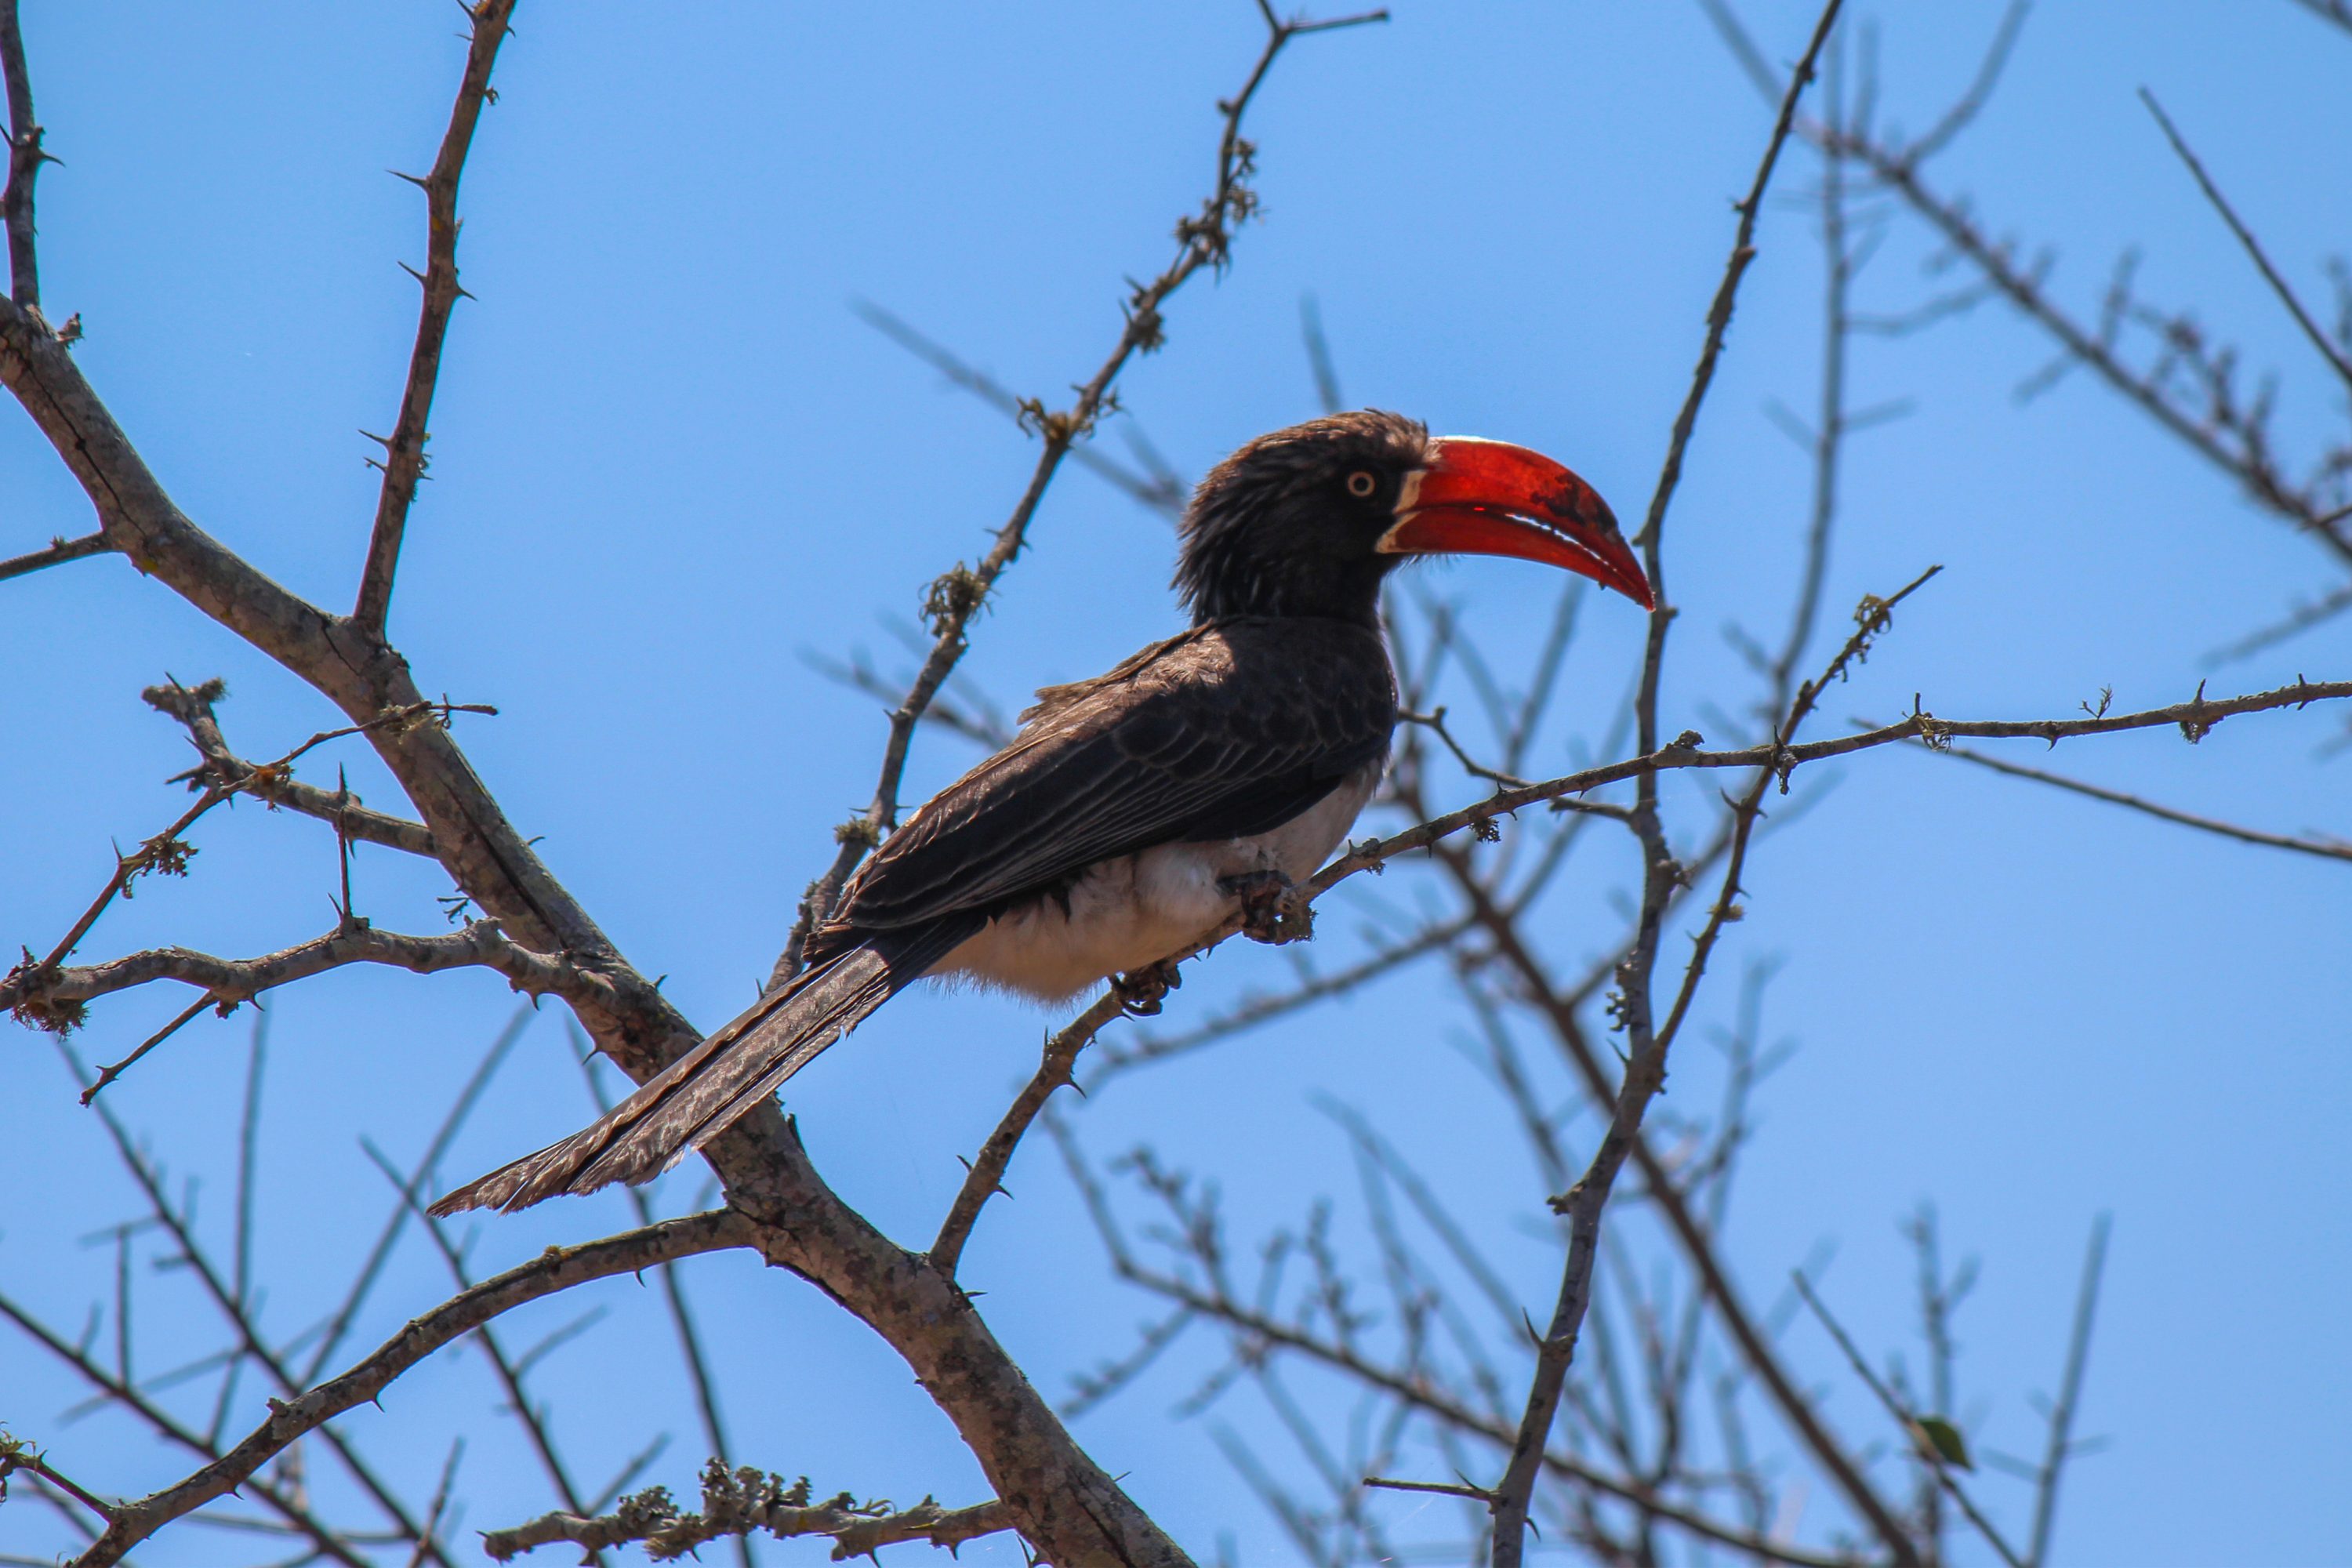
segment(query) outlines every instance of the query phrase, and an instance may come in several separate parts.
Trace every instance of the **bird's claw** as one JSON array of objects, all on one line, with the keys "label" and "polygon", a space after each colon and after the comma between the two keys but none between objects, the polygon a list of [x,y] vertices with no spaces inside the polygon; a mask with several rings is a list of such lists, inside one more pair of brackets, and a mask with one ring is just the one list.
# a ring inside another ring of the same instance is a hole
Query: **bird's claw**
[{"label": "bird's claw", "polygon": [[1241,900],[1242,932],[1255,942],[1277,945],[1311,938],[1314,918],[1311,909],[1294,903],[1295,885],[1280,870],[1267,869],[1225,878],[1218,883],[1220,890]]},{"label": "bird's claw", "polygon": [[1111,989],[1125,1014],[1130,1016],[1150,1016],[1160,1013],[1163,999],[1169,992],[1181,986],[1182,981],[1178,963],[1173,960],[1163,960],[1146,968],[1116,975],[1111,982]]}]

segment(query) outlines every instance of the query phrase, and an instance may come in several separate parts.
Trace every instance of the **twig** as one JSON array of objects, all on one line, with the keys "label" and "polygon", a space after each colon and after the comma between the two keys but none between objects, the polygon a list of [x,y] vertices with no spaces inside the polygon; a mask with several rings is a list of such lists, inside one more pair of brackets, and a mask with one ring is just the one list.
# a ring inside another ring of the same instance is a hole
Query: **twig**
[{"label": "twig", "polygon": [[1171,1035],[1143,1037],[1127,1047],[1103,1047],[1087,1087],[1088,1093],[1121,1074],[1192,1050],[1318,1002],[1346,994],[1394,972],[1401,964],[1449,948],[1474,923],[1467,918],[1456,918],[1428,926],[1408,938],[1381,946],[1359,963],[1307,980],[1285,992],[1245,996],[1232,1007],[1213,1015],[1192,1028]]},{"label": "twig", "polygon": [[[162,1174],[110,1111],[101,1104],[97,1113],[121,1162],[147,1200],[153,1220],[174,1242],[176,1258],[185,1266],[236,1337],[241,1352],[267,1373],[282,1395],[290,1397],[301,1391],[281,1355],[266,1343],[248,1307],[222,1277],[193,1231],[192,1216],[172,1207]],[[325,1426],[320,1436],[351,1476],[400,1531],[404,1540],[425,1543],[430,1555],[445,1568],[452,1568],[446,1558],[427,1542],[397,1496],[373,1470],[338,1430]],[[70,1050],[59,1042],[58,1049],[79,1077],[80,1069]],[[127,1363],[120,1376],[125,1385],[131,1383]],[[214,1452],[213,1442],[206,1440],[204,1451]]]},{"label": "twig", "polygon": [[1928,187],[1901,153],[1879,145],[1857,132],[1837,137],[1838,144],[1940,235],[1955,252],[1973,265],[2012,305],[2054,337],[2071,359],[2084,365],[2211,464],[2237,479],[2253,500],[2313,535],[2342,560],[2352,561],[2352,542],[2315,500],[2294,489],[2273,463],[2266,446],[2243,438],[2242,422],[2232,409],[2230,421],[2210,417],[2214,410],[2192,411],[2178,407],[2154,378],[2136,374],[2114,351],[2110,333],[2084,326],[2058,308],[2044,291],[2035,270],[2019,266],[2007,247],[1993,241],[1963,206]]},{"label": "twig", "polygon": [[[102,531],[69,540],[55,538],[47,548],[0,561],[0,582],[52,566],[110,552],[114,548]],[[9,17],[13,19],[15,0],[0,0],[0,5],[7,7]]]},{"label": "twig", "polygon": [[915,727],[966,647],[966,627],[1024,545],[1029,523],[1065,457],[1114,405],[1113,386],[1130,357],[1155,350],[1165,341],[1161,306],[1202,267],[1223,268],[1235,229],[1256,212],[1256,195],[1246,181],[1254,167],[1255,149],[1239,136],[1243,118],[1276,58],[1294,37],[1387,19],[1383,10],[1322,22],[1278,21],[1267,11],[1268,38],[1240,92],[1219,106],[1223,120],[1213,186],[1199,215],[1179,222],[1177,257],[1158,277],[1133,289],[1124,307],[1125,324],[1114,350],[1063,412],[1030,404],[1028,424],[1043,437],[1043,448],[1024,494],[976,566],[957,565],[932,584],[927,603],[935,641],[903,700],[889,717],[889,731],[874,796],[866,810],[836,831],[840,847],[830,868],[810,886],[770,980],[773,985],[798,973],[803,943],[828,915],[859,861],[897,823],[900,784]]},{"label": "twig", "polygon": [[77,922],[44,959],[26,958],[0,981],[0,1005],[9,1005],[22,1021],[63,1028],[79,1022],[78,1014],[27,1014],[26,999],[39,992],[118,896],[126,896],[134,879],[145,874],[184,875],[194,849],[179,836],[215,805],[255,784],[283,774],[295,760],[326,742],[387,727],[404,727],[427,715],[436,715],[444,726],[456,711],[495,715],[496,708],[482,704],[455,704],[444,701],[422,701],[389,710],[368,721],[315,734],[275,763],[260,765],[240,780],[206,784],[198,801],[163,832],[141,842],[139,848],[126,857],[118,850],[113,875]]},{"label": "twig", "polygon": [[99,1074],[81,1092],[80,1103],[87,1107],[99,1092],[209,1006],[219,1005],[225,1010],[236,1006],[236,1002],[220,1003],[210,994],[198,998],[148,1038],[127,1057],[116,1063],[102,1066]]},{"label": "twig", "polygon": [[1934,156],[1981,112],[2006,66],[2030,9],[2030,0],[2011,0],[1969,88],[1928,132],[1904,149],[1904,156],[1914,167]]},{"label": "twig", "polygon": [[[574,1247],[551,1247],[532,1260],[465,1290],[412,1321],[378,1350],[334,1380],[288,1401],[272,1401],[271,1415],[235,1448],[176,1484],[122,1507],[104,1535],[71,1568],[106,1568],[162,1526],[232,1490],[256,1488],[255,1472],[292,1442],[344,1412],[374,1399],[393,1380],[428,1354],[515,1307],[594,1279],[628,1273],[688,1255],[754,1245],[753,1226],[742,1215],[723,1209],[669,1221]],[[0,1309],[69,1359],[71,1352],[0,1299]],[[130,1389],[120,1390],[127,1404],[137,1397]],[[192,1437],[182,1437],[184,1447],[200,1447]]]},{"label": "twig", "polygon": [[[1024,417],[1026,402],[1013,392],[882,306],[858,299],[850,307],[867,324],[939,372],[952,384],[1018,421]],[[1067,458],[1089,469],[1149,509],[1171,517],[1181,512],[1186,498],[1186,488],[1170,476],[1139,474],[1087,444],[1072,446]],[[900,694],[895,691],[888,694],[895,702]]]},{"label": "twig", "polygon": [[212,785],[236,786],[273,808],[283,807],[331,824],[346,839],[373,843],[432,859],[437,856],[431,831],[421,823],[368,809],[343,791],[331,792],[298,781],[284,764],[257,764],[238,757],[226,744],[213,709],[226,693],[225,684],[215,678],[191,688],[173,681],[146,689],[141,695],[151,706],[182,722],[203,759],[202,765],[173,781],[187,783],[192,790]]},{"label": "twig", "polygon": [[2095,1219],[2086,1251],[2060,1393],[2049,1414],[2049,1436],[2042,1463],[2036,1477],[2035,1509],[2025,1557],[2026,1568],[2038,1568],[2046,1563],[2054,1524],[2057,1496],[2064,1465],[2073,1453],[2071,1432],[2079,1402],[2112,1218],[2104,1213]]},{"label": "twig", "polygon": [[2237,215],[2153,94],[2143,86],[2138,94],[2210,202],[2247,252],[2255,266],[2312,344],[2348,388],[2352,388],[2352,363],[2309,314],[2291,287],[2272,264],[2255,237]]},{"label": "twig", "polygon": [[436,1533],[447,1507],[456,1473],[464,1453],[465,1445],[462,1436],[453,1441],[427,1511],[422,1535],[409,1561],[408,1568],[420,1568],[430,1549],[437,1556]]},{"label": "twig", "polygon": [[535,1015],[534,1004],[525,1001],[517,1009],[491,1043],[422,1154],[349,1291],[327,1322],[299,1379],[306,1386],[315,1383],[324,1366],[343,1342],[415,1209],[415,1195],[425,1190],[443,1153],[456,1136],[497,1070]]},{"label": "twig", "polygon": [[1117,993],[1106,990],[1083,1014],[1046,1040],[1038,1068],[1010,1106],[975,1159],[927,1256],[933,1268],[952,1279],[972,1227],[988,1199],[1002,1189],[1001,1181],[1022,1138],[1055,1089],[1074,1082],[1073,1068],[1077,1057],[1098,1031],[1124,1013]]},{"label": "twig", "polygon": [[[1363,1357],[1359,1352],[1234,1299],[1230,1294],[1149,1268],[1133,1258],[1112,1222],[1098,1182],[1078,1158],[1073,1142],[1049,1118],[1048,1129],[1055,1131],[1120,1278],[1202,1317],[1228,1324],[1255,1347],[1286,1349],[1340,1372],[1452,1426],[1508,1449],[1515,1433],[1511,1424],[1486,1417],[1450,1397],[1426,1378],[1400,1376]],[[1790,1564],[1794,1568],[1853,1568],[1858,1560],[1850,1554],[1818,1553],[1738,1529],[1662,1497],[1654,1488],[1600,1471],[1571,1455],[1549,1450],[1542,1458],[1545,1469],[1698,1536],[1765,1561]]]},{"label": "twig", "polygon": [[1300,304],[1302,339],[1314,380],[1318,407],[1326,416],[1340,414],[1346,406],[1318,304],[1312,293],[1302,295]]},{"label": "twig", "polygon": [[[128,1411],[168,1441],[221,1465],[224,1461],[202,1439],[150,1402],[127,1380],[110,1373],[5,1295],[0,1295],[0,1312],[118,1406]],[[336,1532],[273,1485],[253,1477],[249,1470],[237,1477],[246,1490],[307,1536],[320,1555],[331,1557],[349,1568],[372,1568],[341,1542]],[[150,1499],[113,1505],[113,1516],[105,1531],[67,1568],[106,1568],[155,1527],[139,1525]],[[172,1514],[173,1518],[232,1489],[226,1484]],[[126,1537],[119,1549],[109,1544],[120,1535]]]},{"label": "twig", "polygon": [[1425,1482],[1371,1476],[1366,1476],[1361,1482],[1364,1487],[1400,1491],[1456,1496],[1471,1500],[1490,1508],[1494,1505],[1495,1495],[1492,1491],[1465,1482],[1458,1483]]},{"label": "twig", "polygon": [[[531,1404],[522,1380],[527,1367],[509,1358],[488,1322],[478,1327],[476,1334],[506,1396],[507,1409],[522,1426],[559,1499],[567,1510],[579,1512],[586,1506],[556,1447],[544,1408]],[[399,1173],[372,1142],[362,1139],[362,1150],[408,1203],[417,1206],[416,1216],[461,1293],[476,1288],[463,1259],[439,1223],[422,1208],[418,1194],[410,1189]]]},{"label": "twig", "polygon": [[44,1479],[105,1521],[112,1521],[116,1507],[79,1486],[47,1462],[41,1451],[26,1439],[16,1437],[0,1428],[0,1500],[5,1500],[7,1479],[11,1473],[20,1470]]},{"label": "twig", "polygon": [[383,631],[406,519],[426,464],[427,427],[449,319],[461,289],[455,257],[461,224],[456,211],[459,183],[481,109],[496,98],[488,83],[499,47],[508,35],[515,0],[477,0],[467,7],[472,25],[468,56],[444,139],[430,173],[424,177],[402,175],[425,192],[428,209],[427,268],[417,277],[423,295],[410,367],[392,437],[383,439],[383,484],[352,620],[363,637],[380,637]]},{"label": "twig", "polygon": [[1856,1346],[1812,1289],[1801,1270],[1790,1275],[1796,1290],[1822,1323],[1845,1355],[1853,1369],[1894,1418],[1906,1436],[1910,1447],[2009,1568],[2024,1568],[2024,1563],[1989,1519],[1984,1516],[1952,1475],[1945,1458],[1933,1443],[1925,1439],[1917,1419],[1874,1372]]},{"label": "twig", "polygon": [[2339,860],[2352,860],[2352,844],[2321,838],[2276,834],[2172,808],[2139,796],[2052,773],[2011,763],[1964,748],[1927,748],[1999,773],[2031,780],[2147,815],[2159,819],[2242,842]]},{"label": "twig", "polygon": [[[1424,727],[1434,734],[1466,773],[1505,787],[1524,787],[1528,780],[1476,762],[1452,733],[1446,723],[1447,708],[1441,706],[1426,713],[1406,709],[1399,710],[1398,721]],[[1596,814],[1626,817],[1629,814],[1620,807],[1594,805]]]}]

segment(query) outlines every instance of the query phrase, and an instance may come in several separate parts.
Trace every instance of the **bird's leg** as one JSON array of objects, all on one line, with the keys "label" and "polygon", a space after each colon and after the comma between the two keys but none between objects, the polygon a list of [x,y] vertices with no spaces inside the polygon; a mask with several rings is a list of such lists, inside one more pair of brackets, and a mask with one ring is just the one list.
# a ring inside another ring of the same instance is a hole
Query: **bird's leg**
[{"label": "bird's leg", "polygon": [[1310,909],[1293,906],[1294,883],[1278,869],[1265,869],[1225,878],[1219,882],[1220,890],[1241,900],[1242,932],[1256,942],[1278,945],[1308,939],[1312,934],[1313,916]]},{"label": "bird's leg", "polygon": [[1164,959],[1145,968],[1116,975],[1111,982],[1111,989],[1125,1013],[1132,1017],[1159,1015],[1166,994],[1182,984],[1178,963],[1175,959]]}]

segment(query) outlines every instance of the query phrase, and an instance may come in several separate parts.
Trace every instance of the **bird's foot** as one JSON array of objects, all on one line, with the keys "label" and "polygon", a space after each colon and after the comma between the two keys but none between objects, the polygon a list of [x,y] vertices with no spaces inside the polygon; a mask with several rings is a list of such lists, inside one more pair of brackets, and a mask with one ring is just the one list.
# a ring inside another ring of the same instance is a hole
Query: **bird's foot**
[{"label": "bird's foot", "polygon": [[1111,989],[1126,1016],[1147,1016],[1160,1014],[1165,995],[1182,983],[1178,963],[1170,958],[1142,969],[1116,975],[1111,982]]},{"label": "bird's foot", "polygon": [[1279,870],[1268,869],[1225,878],[1218,884],[1220,890],[1241,900],[1242,932],[1255,941],[1276,945],[1309,939],[1313,931],[1313,910],[1294,901],[1295,885]]}]

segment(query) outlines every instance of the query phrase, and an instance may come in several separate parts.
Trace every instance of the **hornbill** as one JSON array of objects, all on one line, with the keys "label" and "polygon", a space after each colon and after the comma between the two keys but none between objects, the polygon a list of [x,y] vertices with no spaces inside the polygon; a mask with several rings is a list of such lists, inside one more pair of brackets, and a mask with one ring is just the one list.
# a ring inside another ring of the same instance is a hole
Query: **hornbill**
[{"label": "hornbill", "polygon": [[1653,608],[1651,588],[1606,504],[1570,470],[1526,447],[1484,439],[1429,437],[1423,424],[1389,413],[1358,410],[1260,437],[1214,467],[1186,509],[1174,581],[1193,624],[1092,679],[1042,689],[1013,742],[939,794],[880,846],[805,944],[806,968],[655,1076],[588,1129],[453,1191],[432,1212],[530,1206],[552,1195],[649,1180],[716,1136],[883,1003],[923,975],[959,976],[1043,999],[1062,999],[1112,975],[1145,1007],[1171,980],[1164,962],[1239,912],[1251,934],[1272,939],[1285,894],[1339,847],[1383,770],[1399,703],[1377,612],[1381,582],[1405,557],[1453,552],[1520,557],[1577,572]]}]

